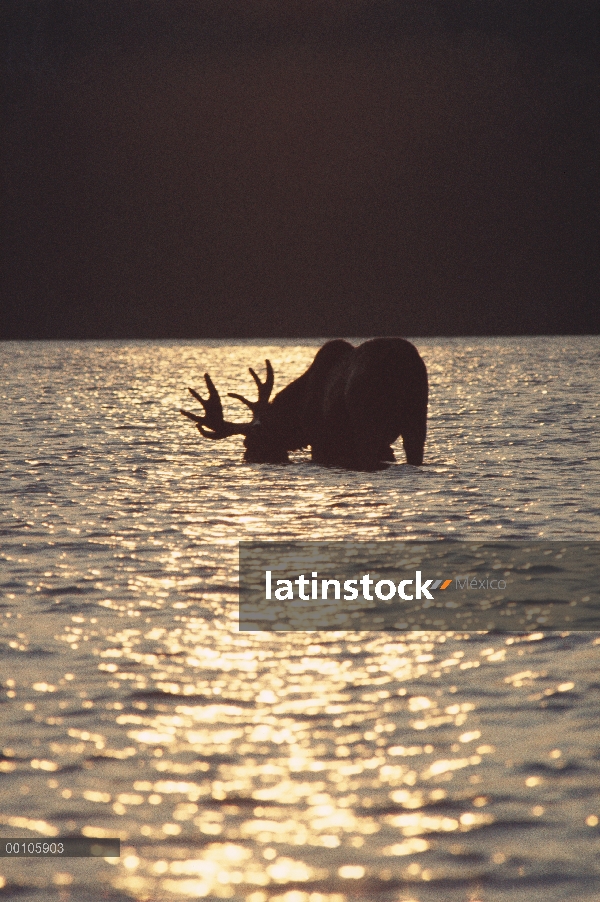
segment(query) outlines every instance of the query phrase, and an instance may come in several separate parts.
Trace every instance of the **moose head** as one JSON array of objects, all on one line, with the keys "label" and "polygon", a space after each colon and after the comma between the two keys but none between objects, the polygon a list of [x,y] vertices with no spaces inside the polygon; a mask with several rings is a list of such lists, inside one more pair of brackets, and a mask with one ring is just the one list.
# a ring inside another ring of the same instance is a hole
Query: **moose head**
[{"label": "moose head", "polygon": [[368,340],[357,348],[342,340],[328,341],[318,352],[309,369],[270,400],[274,382],[274,373],[270,361],[266,360],[266,378],[263,383],[254,370],[249,370],[258,390],[258,400],[252,401],[237,393],[228,393],[251,410],[253,419],[246,424],[225,421],[220,396],[207,372],[204,377],[209,394],[207,400],[190,387],[189,392],[202,406],[205,415],[201,416],[182,409],[181,413],[193,422],[205,438],[216,440],[235,435],[244,435],[245,461],[255,463],[289,463],[288,452],[310,446],[313,461],[322,465],[364,470],[380,469],[383,462],[395,460],[391,445],[401,434],[408,464],[422,464],[426,430],[428,391],[427,369],[416,348],[409,342],[400,338]]},{"label": "moose head", "polygon": [[260,463],[283,463],[290,462],[284,440],[278,436],[276,426],[269,401],[274,385],[274,372],[270,361],[266,360],[266,378],[263,383],[253,368],[248,369],[257,386],[259,399],[252,401],[237,393],[228,393],[228,396],[240,401],[251,410],[253,417],[249,423],[233,423],[225,420],[220,396],[209,374],[205,372],[204,377],[209,394],[206,400],[192,388],[188,388],[189,392],[203,407],[205,415],[199,416],[183,409],[179,412],[197,424],[198,429],[204,437],[216,440],[239,434],[245,436],[244,445],[246,449],[244,457],[247,462]]}]

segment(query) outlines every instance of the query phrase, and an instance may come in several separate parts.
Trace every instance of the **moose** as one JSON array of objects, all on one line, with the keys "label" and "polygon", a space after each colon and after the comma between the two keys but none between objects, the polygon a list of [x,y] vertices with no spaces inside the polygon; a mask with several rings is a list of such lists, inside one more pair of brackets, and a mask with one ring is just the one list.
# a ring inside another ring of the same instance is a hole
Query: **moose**
[{"label": "moose", "polygon": [[266,360],[266,378],[264,383],[251,367],[249,371],[257,386],[259,399],[251,401],[236,393],[228,394],[248,407],[254,416],[248,424],[225,421],[220,396],[207,372],[204,376],[209,395],[206,400],[191,387],[189,392],[202,406],[205,415],[201,416],[182,409],[181,413],[193,422],[204,437],[215,440],[243,434],[246,462],[281,464],[289,462],[289,452],[310,447],[313,462],[324,466],[367,471],[380,469],[395,458],[391,445],[401,436],[408,464],[422,465],[427,424],[428,382],[426,366],[414,345],[403,338],[374,338],[356,347],[344,340],[331,340],[321,347],[307,371],[270,399],[274,384],[274,372],[270,361]]}]

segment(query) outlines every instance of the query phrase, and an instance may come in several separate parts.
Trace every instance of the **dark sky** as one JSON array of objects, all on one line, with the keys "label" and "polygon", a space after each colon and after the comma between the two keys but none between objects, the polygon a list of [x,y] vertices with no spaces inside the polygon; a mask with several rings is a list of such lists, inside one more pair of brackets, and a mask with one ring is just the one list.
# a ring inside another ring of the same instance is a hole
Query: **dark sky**
[{"label": "dark sky", "polygon": [[598,33],[600,3],[587,0],[205,0],[4,0],[1,10],[5,80],[2,138],[4,210],[0,338],[286,337],[383,334],[422,335],[600,332]]}]

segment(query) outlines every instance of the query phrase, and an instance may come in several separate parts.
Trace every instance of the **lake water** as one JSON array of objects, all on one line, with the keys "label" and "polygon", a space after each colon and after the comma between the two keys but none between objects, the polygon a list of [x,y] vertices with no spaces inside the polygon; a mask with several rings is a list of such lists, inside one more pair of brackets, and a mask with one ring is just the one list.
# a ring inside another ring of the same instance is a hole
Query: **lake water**
[{"label": "lake water", "polygon": [[[317,468],[300,452],[289,467],[244,464],[240,437],[215,443],[203,440],[177,408],[196,409],[184,387],[202,388],[206,369],[221,390],[254,395],[247,367],[273,361],[277,390],[305,369],[320,342],[28,342],[0,344],[2,423],[0,622],[0,835],[45,838],[68,834],[122,837],[121,859],[0,860],[0,898],[64,902],[219,899],[265,902],[589,902],[600,898],[600,639],[596,633],[469,634],[452,632],[239,632],[237,628],[237,544],[239,540],[512,539],[598,539],[600,535],[600,460],[598,438],[600,341],[597,337],[415,340],[431,375],[429,434],[422,469],[400,463],[374,475]],[[245,419],[244,407],[227,398],[226,417]]]}]

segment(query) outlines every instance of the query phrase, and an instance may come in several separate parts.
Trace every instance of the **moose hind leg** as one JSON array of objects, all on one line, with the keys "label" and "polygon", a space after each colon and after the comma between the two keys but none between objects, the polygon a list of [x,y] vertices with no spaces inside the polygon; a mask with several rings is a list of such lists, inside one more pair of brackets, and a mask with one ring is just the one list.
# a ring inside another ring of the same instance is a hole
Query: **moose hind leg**
[{"label": "moose hind leg", "polygon": [[408,430],[402,433],[403,444],[406,455],[406,459],[408,464],[419,466],[423,464],[425,438],[425,434],[424,430]]},{"label": "moose hind leg", "polygon": [[369,428],[358,431],[351,446],[352,455],[349,468],[364,471],[374,471],[386,469],[386,462],[395,460],[393,452],[389,444],[379,436],[373,434],[373,430]]}]

